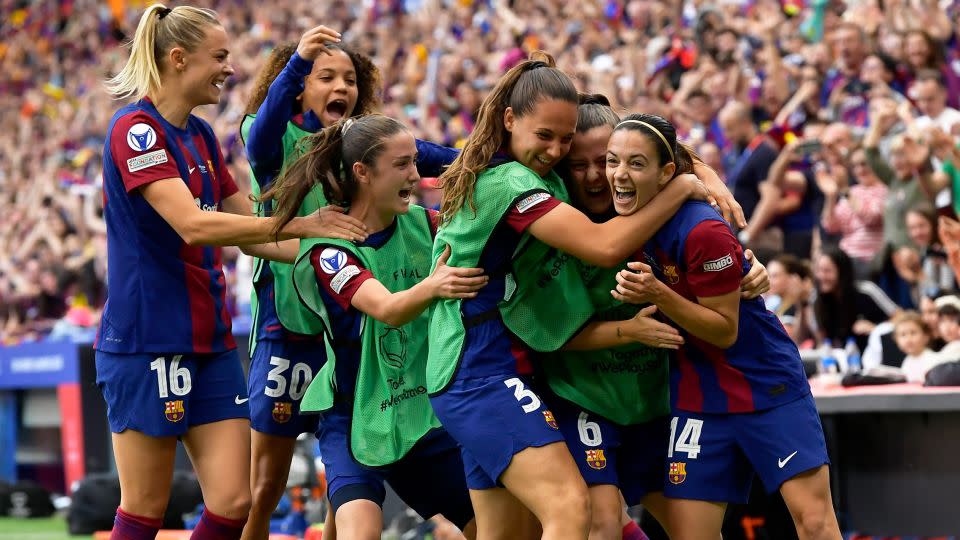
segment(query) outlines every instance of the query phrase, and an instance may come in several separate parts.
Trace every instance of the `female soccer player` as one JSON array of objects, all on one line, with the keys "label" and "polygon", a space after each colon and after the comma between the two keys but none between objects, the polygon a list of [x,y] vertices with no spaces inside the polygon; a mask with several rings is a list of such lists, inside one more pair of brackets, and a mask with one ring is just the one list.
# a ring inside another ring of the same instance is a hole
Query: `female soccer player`
[{"label": "female soccer player", "polygon": [[[564,202],[567,196],[562,182],[551,169],[566,155],[576,129],[578,96],[569,78],[551,65],[553,59],[543,53],[540,60],[525,61],[506,73],[481,105],[478,122],[461,155],[442,176],[441,226],[434,248],[435,259],[450,245],[449,265],[483,267],[492,280],[475,298],[438,301],[432,315],[427,386],[432,404],[443,425],[461,445],[476,515],[479,535],[484,538],[509,538],[511,524],[500,516],[523,503],[541,522],[545,539],[586,538],[589,525],[587,489],[559,433],[552,414],[522,376],[516,353],[525,361],[524,343],[542,350],[556,350],[587,322],[594,311],[570,256],[601,266],[614,266],[643,243],[645,231],[657,229],[700,185],[694,176],[686,177],[644,213],[597,224]],[[614,326],[603,328],[611,347],[621,336]],[[509,161],[498,166],[489,165],[499,150]],[[550,268],[547,279],[529,279],[544,268]]]},{"label": "female soccer player", "polygon": [[435,298],[471,298],[488,280],[478,268],[452,268],[442,263],[431,273],[431,252],[434,231],[433,218],[427,210],[409,203],[413,188],[418,182],[416,140],[402,124],[382,115],[368,115],[328,127],[308,141],[312,148],[289,167],[277,186],[264,194],[263,199],[277,198],[275,216],[281,224],[293,218],[306,195],[321,182],[327,198],[349,205],[349,213],[367,225],[372,234],[365,241],[356,244],[323,239],[304,240],[294,272],[299,299],[313,312],[326,314],[326,336],[335,351],[336,362],[330,360],[311,385],[305,403],[318,394],[319,408],[324,411],[317,434],[328,480],[328,493],[339,539],[372,539],[381,537],[385,480],[424,519],[440,513],[464,529],[473,517],[458,449],[433,416],[423,385],[428,309]]},{"label": "female soccer player", "polygon": [[[296,439],[300,433],[317,431],[317,416],[300,416],[300,401],[307,387],[326,360],[319,319],[302,307],[292,287],[290,264],[258,260],[254,277],[254,331],[248,387],[250,399],[252,452],[251,473],[252,506],[243,540],[265,539],[269,531],[269,520],[284,490]],[[254,196],[269,189],[279,174],[304,151],[299,146],[309,135],[344,118],[370,113],[376,108],[379,72],[368,57],[338,44],[340,35],[323,25],[306,31],[298,44],[282,44],[275,48],[257,79],[241,129],[254,179]],[[426,175],[438,175],[441,166],[450,163],[458,153],[454,150],[419,141],[417,167]],[[316,186],[299,209],[299,215],[306,215],[325,205],[327,200],[320,186]],[[266,201],[256,206],[259,215],[271,215],[275,201]]]},{"label": "female soccer player", "polygon": [[[668,508],[672,536],[688,540],[715,540],[720,531],[727,502],[746,503],[753,476],[757,473],[769,491],[780,490],[793,518],[801,539],[841,539],[830,496],[828,460],[822,429],[796,347],[773,313],[767,311],[762,301],[741,299],[739,284],[748,264],[729,226],[711,206],[695,202],[686,202],[636,255],[645,262],[633,262],[616,276],[618,284],[612,295],[619,300],[653,304],[683,330],[684,342],[671,369],[671,395],[673,412],[667,456],[665,495],[673,499]],[[673,125],[654,115],[634,114],[620,122],[609,140],[606,170],[618,214],[631,216],[673,183],[676,173],[692,170],[690,153],[677,142]]]},{"label": "female soccer player", "polygon": [[[141,17],[126,66],[106,84],[113,95],[138,99],[114,114],[103,151],[105,218],[108,228],[109,296],[98,333],[96,363],[99,385],[105,397],[122,493],[112,539],[153,539],[169,498],[177,439],[182,438],[201,482],[206,508],[192,539],[238,538],[249,508],[249,429],[245,386],[226,308],[220,246],[257,244],[275,240],[276,220],[253,217],[250,203],[239,190],[224,163],[221,151],[210,125],[190,113],[198,105],[218,103],[225,79],[231,75],[227,36],[213,11],[185,6],[170,9],[155,3]],[[350,239],[362,236],[362,224],[329,208],[315,215],[296,218],[279,231],[279,238],[326,236]],[[247,249],[262,255],[281,255],[275,243]]]},{"label": "female soccer player", "polygon": [[[624,499],[628,506],[642,503],[668,531],[666,500],[662,495],[670,410],[668,376],[669,350],[680,347],[682,338],[668,334],[659,336],[656,348],[640,344],[595,351],[564,351],[549,355],[539,364],[551,392],[549,398],[559,427],[589,489],[591,501],[590,540],[644,538],[642,531],[624,512]],[[573,206],[581,210],[596,223],[616,215],[611,190],[606,178],[606,155],[607,143],[619,119],[604,95],[580,95],[577,129],[568,154],[558,169],[571,195]],[[602,269],[581,263],[580,271],[597,311],[594,320],[614,320],[635,316],[641,308],[615,301],[608,292],[615,284],[616,269]],[[767,285],[764,266],[755,263],[743,281],[744,295],[750,298],[759,296]],[[694,172],[703,176],[716,174],[698,162]]]}]

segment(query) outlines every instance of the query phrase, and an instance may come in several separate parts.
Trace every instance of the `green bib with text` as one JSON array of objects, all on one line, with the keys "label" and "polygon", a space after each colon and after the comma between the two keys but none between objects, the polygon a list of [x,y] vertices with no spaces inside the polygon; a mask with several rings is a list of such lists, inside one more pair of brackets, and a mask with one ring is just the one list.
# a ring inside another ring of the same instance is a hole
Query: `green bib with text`
[{"label": "green bib with text", "polygon": [[[366,315],[362,315],[360,335],[361,359],[355,387],[350,441],[352,454],[357,461],[368,466],[384,466],[399,461],[428,431],[441,427],[428,400],[426,384],[427,340],[431,309],[427,309],[414,320],[399,327],[393,327]],[[356,257],[391,294],[407,290],[429,276],[431,269],[430,249],[433,241],[427,210],[411,204],[409,213],[397,216],[391,237],[380,247],[359,246],[345,241],[322,239],[303,240],[294,271],[295,288],[303,306],[326,323],[327,339],[333,343],[345,336],[332,336],[311,259],[311,251],[323,247],[320,256],[322,270],[332,272],[331,287],[337,292],[350,279],[361,272],[355,265],[342,266],[347,252]],[[323,411],[332,407],[337,391],[335,381],[335,360],[328,360],[308,389],[301,404],[302,411]]]},{"label": "green bib with text", "polygon": [[[498,309],[505,326],[531,348],[538,351],[554,351],[562,346],[593,316],[593,308],[573,258],[524,232],[512,257],[511,272],[506,275],[506,290]],[[569,196],[560,177],[552,171],[544,178],[517,162],[509,162],[486,170],[477,179],[473,196],[476,213],[466,204],[438,232],[433,248],[433,260],[437,260],[447,245],[451,245],[451,254],[447,264],[460,267],[477,267],[491,235],[513,208],[522,213],[551,196],[569,203]],[[431,325],[427,386],[431,394],[442,391],[450,382],[462,356],[466,331],[461,311],[461,300],[442,299],[436,302]]]},{"label": "green bib with text", "polygon": [[[654,348],[639,344],[632,344],[609,349],[594,351],[559,351],[546,355],[540,364],[551,390],[559,396],[618,424],[629,425],[642,423],[669,413],[669,358],[667,350]],[[597,311],[592,321],[614,321],[630,319],[640,311],[641,306],[620,303],[611,296],[610,291],[616,287],[615,275],[619,269],[603,269],[577,261],[584,282],[589,290],[594,307]]]}]

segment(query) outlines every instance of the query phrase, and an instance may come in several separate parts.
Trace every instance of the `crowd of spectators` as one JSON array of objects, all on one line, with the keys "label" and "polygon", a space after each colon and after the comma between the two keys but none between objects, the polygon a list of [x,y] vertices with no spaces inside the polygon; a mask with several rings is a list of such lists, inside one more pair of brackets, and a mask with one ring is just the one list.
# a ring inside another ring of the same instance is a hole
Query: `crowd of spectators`
[{"label": "crowd of spectators", "polygon": [[[607,94],[617,111],[641,111],[669,117],[683,139],[725,178],[750,220],[739,239],[758,253],[786,283],[769,300],[802,348],[853,337],[864,347],[879,324],[955,291],[956,277],[938,219],[960,207],[960,151],[956,145],[960,129],[960,3],[953,0],[599,0],[386,0],[267,3],[199,0],[194,3],[217,9],[231,37],[231,58],[236,71],[220,104],[196,111],[212,123],[240,186],[249,185],[244,153],[237,132],[252,80],[271,48],[321,23],[342,32],[346,43],[370,55],[382,72],[382,112],[402,120],[421,138],[455,147],[470,134],[481,99],[501,74],[535,48],[550,51],[583,91]],[[88,337],[105,299],[105,240],[100,183],[103,136],[116,104],[106,95],[101,84],[127,58],[124,47],[145,4],[134,2],[0,0],[5,19],[0,27],[0,335],[6,343],[47,338]],[[236,250],[227,249],[225,259],[240,313],[249,294],[247,264]],[[935,321],[919,318],[936,344]],[[424,182],[424,199],[436,200],[431,182]]]}]

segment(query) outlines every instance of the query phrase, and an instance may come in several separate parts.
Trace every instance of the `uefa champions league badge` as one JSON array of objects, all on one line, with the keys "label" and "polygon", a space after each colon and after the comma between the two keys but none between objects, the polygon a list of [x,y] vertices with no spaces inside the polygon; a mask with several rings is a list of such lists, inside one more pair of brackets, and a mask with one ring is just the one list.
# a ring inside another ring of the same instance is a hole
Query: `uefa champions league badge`
[{"label": "uefa champions league badge", "polygon": [[320,265],[324,272],[331,275],[336,273],[344,266],[347,261],[347,256],[343,251],[332,248],[326,248],[321,252],[320,259]]},{"label": "uefa champions league badge", "polygon": [[128,145],[133,151],[142,152],[148,150],[156,144],[157,140],[157,136],[153,127],[145,123],[137,123],[130,127],[126,137]]}]

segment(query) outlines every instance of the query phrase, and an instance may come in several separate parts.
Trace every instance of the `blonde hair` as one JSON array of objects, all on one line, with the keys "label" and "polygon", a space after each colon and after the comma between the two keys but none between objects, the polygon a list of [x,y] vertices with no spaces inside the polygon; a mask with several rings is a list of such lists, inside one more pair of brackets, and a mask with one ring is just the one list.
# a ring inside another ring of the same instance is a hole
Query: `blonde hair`
[{"label": "blonde hair", "polygon": [[121,71],[105,82],[106,90],[116,99],[130,98],[141,99],[151,92],[160,88],[160,67],[163,57],[172,47],[181,46],[192,52],[204,39],[207,27],[213,25],[220,26],[216,12],[210,9],[187,6],[181,6],[171,9],[161,4],[153,4],[147,8],[141,17],[131,44],[130,56]]}]

